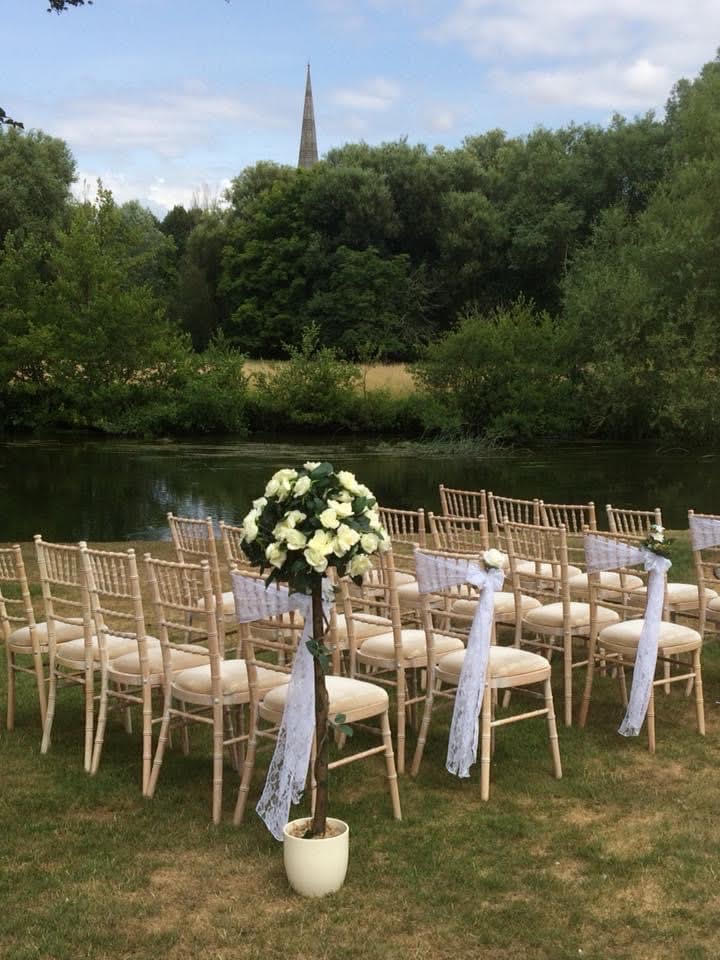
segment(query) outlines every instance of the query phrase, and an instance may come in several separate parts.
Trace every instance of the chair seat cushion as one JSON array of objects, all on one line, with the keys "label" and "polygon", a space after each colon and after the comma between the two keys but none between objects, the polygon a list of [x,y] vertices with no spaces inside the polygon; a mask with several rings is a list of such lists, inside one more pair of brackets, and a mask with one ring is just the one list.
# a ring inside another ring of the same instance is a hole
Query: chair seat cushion
[{"label": "chair seat cushion", "polygon": [[400,607],[413,609],[419,607],[420,601],[419,587],[416,581],[398,585],[397,590],[398,599]]},{"label": "chair seat cushion", "polygon": [[720,596],[713,596],[707,604],[707,613],[712,619],[716,619],[720,618]]},{"label": "chair seat cushion", "polygon": [[[397,587],[403,586],[409,584],[414,583],[416,579],[412,574],[397,570],[394,571],[394,580]],[[365,585],[369,587],[380,585],[380,573],[375,569],[371,569],[365,576]]]},{"label": "chair seat cushion", "polygon": [[[111,660],[129,653],[137,652],[137,642],[135,638],[118,637],[113,635],[106,635],[105,643],[108,656]],[[57,648],[57,656],[62,660],[81,662],[85,660],[85,645],[84,638],[65,642]],[[91,642],[94,662],[100,662],[100,652],[97,637],[93,636]],[[159,639],[147,637],[148,647],[159,646]]]},{"label": "chair seat cushion", "polygon": [[[524,615],[524,622],[531,626],[554,627],[563,628],[564,619],[563,602],[556,602],[532,609]],[[590,603],[570,602],[569,607],[569,625],[573,627],[588,626],[590,622]],[[617,622],[619,617],[617,612],[601,606],[596,606],[598,624]]]},{"label": "chair seat cushion", "polygon": [[[222,595],[222,607],[224,615],[233,615],[235,612],[235,604],[233,591],[225,591]],[[204,609],[204,598],[201,598],[196,605],[200,609]]]},{"label": "chair seat cushion", "polygon": [[[246,662],[241,659],[220,661],[221,687],[223,695],[228,695],[249,693],[248,675]],[[186,690],[191,693],[209,696],[212,692],[211,668],[209,663],[183,670],[174,676],[173,685],[177,688]],[[276,686],[285,686],[289,680],[289,674],[257,667],[258,685],[261,691],[268,690]]]},{"label": "chair seat cushion", "polygon": [[[495,617],[515,614],[515,598],[512,592],[500,591],[493,594]],[[455,600],[452,606],[452,611],[464,617],[473,616],[477,605],[477,599],[473,598]],[[541,605],[537,598],[521,595],[522,613]]]},{"label": "chair seat cushion", "polygon": [[[359,712],[368,717],[385,712],[388,708],[389,700],[387,691],[379,685],[351,678],[335,676],[326,676],[325,681],[329,699],[329,714],[331,718],[340,713],[348,715],[354,712]],[[273,715],[279,718],[284,710],[287,693],[286,687],[276,687],[268,692],[262,700],[261,710],[264,715]]]},{"label": "chair seat cushion", "polygon": [[[170,651],[173,672],[201,665],[207,662],[208,656],[208,649],[201,645],[187,645],[185,650],[174,649]],[[142,673],[139,653],[136,649],[134,652],[113,658],[111,667],[113,671],[130,675],[138,676]],[[164,670],[161,646],[156,642],[148,646],[147,656],[149,673],[153,675],[163,674]]]},{"label": "chair seat cushion", "polygon": [[[537,562],[530,560],[517,560],[515,566],[520,575],[529,574],[540,575],[545,577],[552,578],[554,569],[556,575],[559,575],[560,569],[560,564],[553,565],[547,562]],[[581,573],[581,569],[573,565],[568,564],[568,576],[572,577]]]},{"label": "chair seat cushion", "polygon": [[[488,677],[504,678],[514,676],[520,676],[531,673],[540,673],[548,671],[550,667],[549,661],[541,655],[527,651],[517,647],[507,647],[493,645],[490,649],[490,655],[488,667]],[[438,668],[442,673],[459,678],[466,652],[465,648],[445,655],[438,661]]]},{"label": "chair seat cushion", "polygon": [[[353,617],[353,627],[356,644],[367,637],[389,632],[392,628],[391,621],[386,618],[369,614],[362,612],[362,621]],[[344,614],[338,614],[336,618],[337,642],[341,648],[346,648],[348,644],[347,622]]]},{"label": "chair seat cushion", "polygon": [[[697,585],[687,583],[667,582],[667,599],[670,604],[693,604],[697,606],[699,602],[698,591]],[[716,591],[706,588],[705,592],[706,598],[713,599],[718,596]],[[647,592],[647,588],[643,586],[636,591],[637,595],[644,598]]]},{"label": "chair seat cushion", "polygon": [[[83,637],[84,631],[82,618],[72,618],[72,624],[60,621],[55,621],[55,637],[57,643],[62,643]],[[29,625],[13,630],[9,637],[9,643],[13,646],[24,646],[31,647],[32,644]],[[36,623],[34,630],[36,637],[40,646],[46,649],[48,641],[48,626],[46,622]]]},{"label": "chair seat cushion", "polygon": [[[604,599],[616,599],[620,602],[622,594],[616,591],[636,591],[643,586],[643,581],[640,577],[630,574],[622,574],[612,571],[601,571],[599,575],[600,587],[605,586],[609,588],[607,592],[598,591],[598,596]],[[571,595],[587,597],[589,589],[589,580],[587,572],[569,578],[569,587]]]},{"label": "chair seat cushion", "polygon": [[[644,618],[623,621],[607,627],[600,631],[598,638],[598,643],[607,649],[611,649],[634,654],[637,646],[644,623]],[[660,625],[660,630],[658,646],[662,650],[672,652],[681,652],[694,649],[701,645],[702,641],[699,633],[691,628],[670,622],[663,621]]]},{"label": "chair seat cushion", "polygon": [[[359,656],[363,659],[373,659],[381,661],[393,661],[395,657],[394,637],[392,631],[370,637],[362,642],[359,648]],[[427,662],[426,634],[424,630],[403,628],[401,632],[402,638],[402,652],[404,659],[418,661],[423,664]],[[453,650],[463,649],[463,642],[458,638],[434,633],[434,645],[436,657]]]}]

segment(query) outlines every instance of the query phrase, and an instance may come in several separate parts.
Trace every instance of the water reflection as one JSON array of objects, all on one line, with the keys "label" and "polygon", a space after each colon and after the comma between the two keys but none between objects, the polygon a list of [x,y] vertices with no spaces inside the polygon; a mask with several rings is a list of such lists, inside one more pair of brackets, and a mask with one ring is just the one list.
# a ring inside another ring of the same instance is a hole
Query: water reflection
[{"label": "water reflection", "polygon": [[720,478],[715,451],[666,451],[655,446],[557,445],[512,454],[500,452],[489,459],[421,455],[398,444],[305,438],[299,441],[237,442],[137,442],[66,437],[47,439],[15,440],[0,444],[0,495],[2,506],[0,541],[27,540],[37,531],[50,539],[85,539],[97,541],[167,537],[166,512],[238,521],[274,469],[312,459],[328,459],[357,473],[377,494],[381,501],[391,506],[439,508],[438,483],[473,489],[484,487],[506,495],[569,502],[594,499],[603,517],[605,503],[642,507],[661,506],[668,526],[685,526],[688,506],[706,512],[720,512]]}]

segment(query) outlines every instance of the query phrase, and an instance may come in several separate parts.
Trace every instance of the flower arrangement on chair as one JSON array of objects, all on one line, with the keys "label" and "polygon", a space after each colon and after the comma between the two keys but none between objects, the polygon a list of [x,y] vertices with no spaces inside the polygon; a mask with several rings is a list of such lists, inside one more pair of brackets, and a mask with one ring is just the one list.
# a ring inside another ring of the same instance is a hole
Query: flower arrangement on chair
[{"label": "flower arrangement on chair", "polygon": [[650,528],[646,539],[643,544],[644,547],[655,554],[669,559],[671,555],[671,551],[672,539],[665,538],[665,528],[658,524],[652,524]]},{"label": "flower arrangement on chair", "polygon": [[[314,773],[317,788],[315,808],[309,836],[321,836],[325,834],[328,799],[329,707],[324,677],[329,663],[330,652],[324,642],[326,628],[323,613],[323,576],[330,567],[341,577],[350,576],[358,586],[372,565],[372,555],[389,547],[390,542],[381,522],[375,496],[347,470],[336,471],[329,462],[308,462],[298,469],[279,469],[267,483],[264,495],[255,500],[243,523],[242,549],[252,564],[270,572],[265,583],[286,583],[291,591],[312,596],[312,638],[306,644],[313,657],[314,678],[316,755]],[[345,732],[343,715],[338,715],[333,722]]]}]

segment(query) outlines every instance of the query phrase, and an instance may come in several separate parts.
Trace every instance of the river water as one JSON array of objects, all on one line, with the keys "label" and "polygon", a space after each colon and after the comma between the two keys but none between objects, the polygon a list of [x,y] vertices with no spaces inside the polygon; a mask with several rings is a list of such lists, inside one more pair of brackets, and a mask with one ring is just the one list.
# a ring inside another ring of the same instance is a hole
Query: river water
[{"label": "river water", "polygon": [[279,467],[296,465],[306,460],[330,460],[338,468],[352,469],[386,506],[439,510],[438,483],[469,489],[487,488],[498,494],[557,502],[596,501],[600,526],[604,526],[604,504],[645,508],[661,506],[666,526],[678,528],[687,526],[687,508],[720,514],[720,451],[692,451],[655,445],[559,444],[518,451],[499,451],[488,457],[428,455],[400,443],[323,438],[309,438],[240,442],[232,439],[182,442],[132,441],[65,436],[48,438],[15,439],[0,443],[0,541],[29,540],[36,532],[51,540],[111,541],[167,538],[166,512],[187,516],[208,516],[238,523],[254,498],[262,494],[267,477]]}]

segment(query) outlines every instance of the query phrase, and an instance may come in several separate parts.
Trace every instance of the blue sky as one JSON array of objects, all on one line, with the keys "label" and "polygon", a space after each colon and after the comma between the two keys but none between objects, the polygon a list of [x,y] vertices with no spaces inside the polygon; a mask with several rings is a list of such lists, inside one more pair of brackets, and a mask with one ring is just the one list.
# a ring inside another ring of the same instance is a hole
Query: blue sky
[{"label": "blue sky", "polygon": [[570,121],[605,123],[615,110],[628,115],[662,109],[673,82],[682,76],[692,77],[720,46],[720,0],[688,0],[683,4],[661,0],[284,0],[101,0],[58,16],[46,13],[46,0],[2,0],[3,41],[0,65],[0,105],[12,116],[67,140],[78,163],[78,192],[92,190],[99,175],[121,201],[136,197],[161,214],[174,204],[219,196],[231,177],[259,159],[296,164],[306,61],[311,60],[319,152],[362,138],[371,144],[406,136],[411,142],[457,146],[465,136],[499,126],[512,134],[527,133],[536,125],[557,126]]}]

